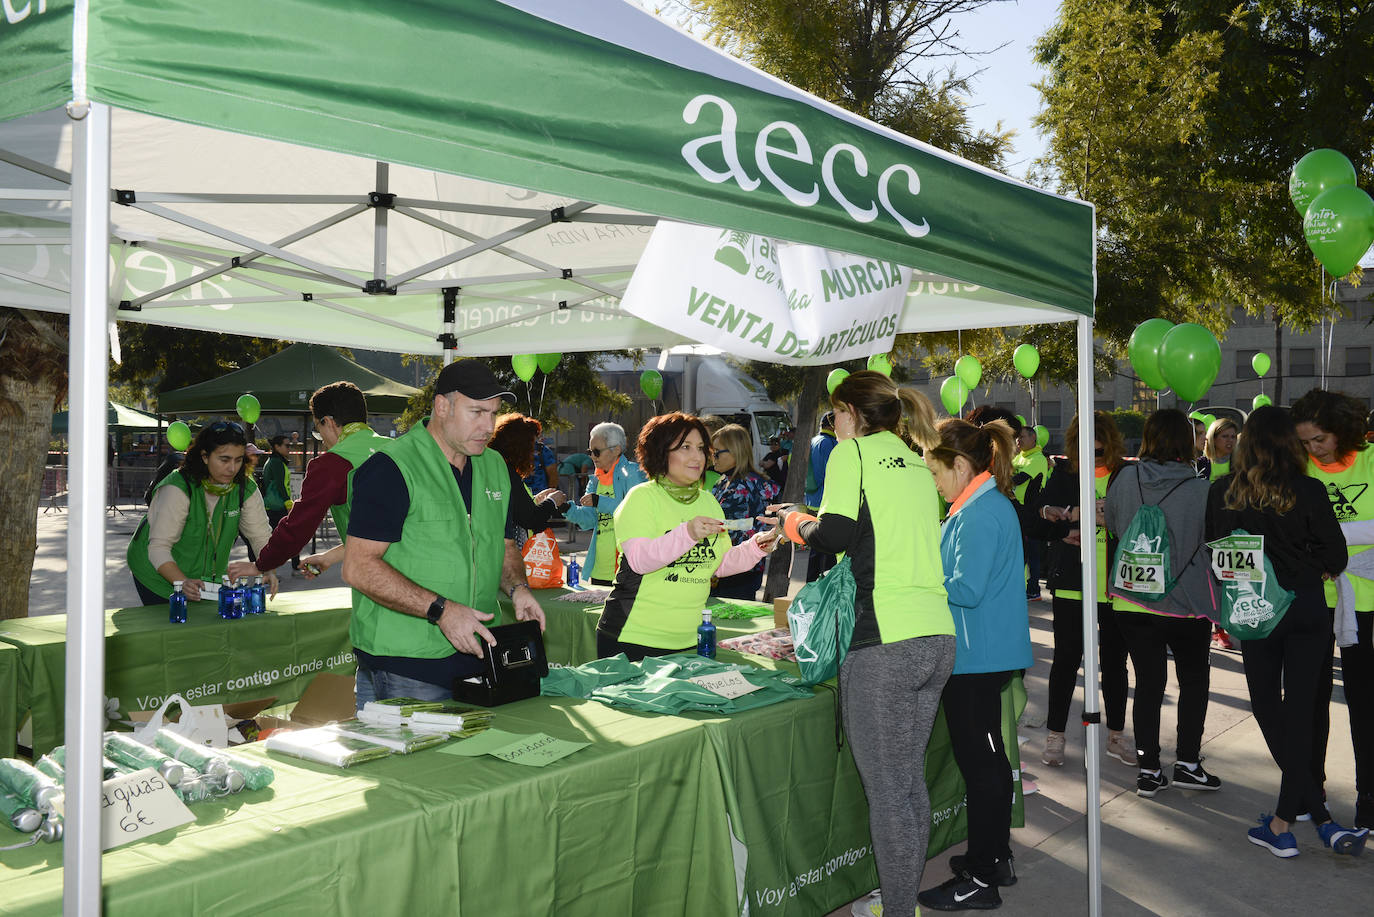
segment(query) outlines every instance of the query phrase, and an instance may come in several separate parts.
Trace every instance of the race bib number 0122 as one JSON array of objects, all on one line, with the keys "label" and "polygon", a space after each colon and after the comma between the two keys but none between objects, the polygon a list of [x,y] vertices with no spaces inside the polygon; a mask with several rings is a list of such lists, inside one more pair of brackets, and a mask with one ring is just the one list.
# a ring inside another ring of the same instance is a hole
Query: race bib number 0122
[{"label": "race bib number 0122", "polygon": [[1164,559],[1162,553],[1140,553],[1122,550],[1118,554],[1113,587],[1139,594],[1151,594],[1162,595],[1164,591],[1163,573]]},{"label": "race bib number 0122", "polygon": [[1264,560],[1264,535],[1232,535],[1208,543],[1211,553],[1211,564],[1214,575],[1220,582],[1248,582],[1262,585],[1265,579]]}]

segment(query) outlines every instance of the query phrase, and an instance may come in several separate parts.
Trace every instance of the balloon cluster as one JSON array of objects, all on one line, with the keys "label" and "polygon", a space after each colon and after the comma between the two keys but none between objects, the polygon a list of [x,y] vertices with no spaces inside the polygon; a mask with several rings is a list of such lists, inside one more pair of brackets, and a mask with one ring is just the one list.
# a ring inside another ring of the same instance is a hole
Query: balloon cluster
[{"label": "balloon cluster", "polygon": [[[880,353],[869,357],[866,364],[866,369],[890,377],[893,369],[890,354]],[[832,395],[837,387],[851,374],[843,368],[836,368],[828,374],[826,382],[828,393]]]},{"label": "balloon cluster", "polygon": [[557,366],[562,359],[563,353],[542,353],[540,354],[521,354],[512,356],[511,361],[513,371],[520,380],[527,383],[531,380],[537,370],[550,374]]},{"label": "balloon cluster", "polygon": [[[189,446],[193,438],[190,427],[184,421],[174,421],[168,425],[165,435],[169,445],[176,451],[185,451]],[[239,417],[248,424],[255,424],[261,416],[261,405],[259,401],[254,395],[246,393],[239,396],[236,403],[236,410]]]},{"label": "balloon cluster", "polygon": [[1128,357],[1137,375],[1150,387],[1158,391],[1171,389],[1185,402],[1196,402],[1208,391],[1217,376],[1221,361],[1220,345],[1214,335],[1203,326],[1193,323],[1173,324],[1163,318],[1151,318],[1137,326],[1128,341]]},{"label": "balloon cluster", "polygon": [[1289,183],[1290,198],[1303,218],[1303,231],[1309,247],[1319,262],[1334,276],[1342,277],[1351,272],[1374,241],[1374,200],[1357,186],[1355,169],[1346,156],[1334,149],[1317,149],[1303,156],[1292,168]]}]

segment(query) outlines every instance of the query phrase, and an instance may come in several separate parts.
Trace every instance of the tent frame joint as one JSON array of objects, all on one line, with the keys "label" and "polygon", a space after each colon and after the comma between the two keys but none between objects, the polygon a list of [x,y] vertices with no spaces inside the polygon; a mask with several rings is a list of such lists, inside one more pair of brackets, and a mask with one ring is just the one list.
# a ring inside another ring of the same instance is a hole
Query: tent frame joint
[{"label": "tent frame joint", "polygon": [[1084,726],[1095,725],[1100,725],[1102,721],[1101,712],[1090,712],[1084,711],[1082,715],[1082,721]]},{"label": "tent frame joint", "polygon": [[569,308],[569,304],[567,300],[560,300],[558,304],[558,310],[566,310]]},{"label": "tent frame joint", "polygon": [[447,351],[456,350],[457,346],[457,338],[452,332],[446,332],[436,336],[436,341],[440,342],[443,349]]},{"label": "tent frame joint", "polygon": [[133,303],[129,300],[121,300],[118,305],[118,311],[141,312],[142,310],[142,304],[137,304]]},{"label": "tent frame joint", "polygon": [[301,295],[303,302],[311,302],[315,299],[313,293],[309,292],[303,292]]},{"label": "tent frame joint", "polygon": [[549,216],[552,223],[567,222],[571,222],[567,216],[565,211],[565,207],[560,206],[555,208],[551,209]]},{"label": "tent frame joint", "polygon": [[460,286],[442,287],[443,303],[443,322],[447,324],[456,321],[456,314],[458,297],[462,288]]},{"label": "tent frame joint", "polygon": [[368,199],[369,206],[374,208],[390,210],[395,209],[396,194],[380,191],[369,192]]},{"label": "tent frame joint", "polygon": [[397,291],[395,287],[389,286],[384,278],[374,278],[369,280],[363,285],[362,290],[367,293],[375,295],[396,295]]},{"label": "tent frame joint", "polygon": [[561,271],[562,279],[565,280],[571,279],[573,276],[573,269],[569,268],[562,268]]},{"label": "tent frame joint", "polygon": [[114,192],[114,202],[120,205],[129,206],[137,203],[136,192],[130,189],[116,189]]}]

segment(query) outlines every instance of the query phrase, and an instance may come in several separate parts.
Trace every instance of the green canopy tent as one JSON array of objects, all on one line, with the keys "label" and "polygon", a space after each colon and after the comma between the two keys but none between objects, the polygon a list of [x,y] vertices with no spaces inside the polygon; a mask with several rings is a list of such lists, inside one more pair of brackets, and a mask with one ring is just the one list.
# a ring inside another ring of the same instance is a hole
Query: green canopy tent
[{"label": "green canopy tent", "polygon": [[[71,313],[72,489],[78,494],[70,527],[67,837],[64,861],[68,912],[95,913],[100,906],[99,769],[102,665],[103,503],[103,422],[109,322],[125,320],[411,353],[485,354],[668,345],[691,339],[620,309],[620,299],[658,217],[852,253],[885,278],[893,264],[916,271],[894,332],[1075,320],[1078,334],[1080,413],[1092,411],[1091,324],[1095,287],[1093,209],[955,158],[829,105],[710,48],[623,0],[394,0],[244,0],[230,5],[181,0],[27,0],[6,4],[0,46],[0,304]],[[1089,910],[1100,911],[1096,758],[1089,758]],[[1085,599],[1085,682],[1096,685],[1095,604]],[[1095,565],[1084,564],[1085,596],[1094,595]],[[795,351],[781,361],[827,362]]]},{"label": "green canopy tent", "polygon": [[161,414],[234,414],[239,396],[252,393],[258,400],[263,413],[309,414],[309,397],[323,385],[337,381],[347,381],[357,385],[366,397],[369,413],[391,415],[402,413],[416,389],[375,372],[345,357],[335,349],[324,345],[299,343],[291,346],[256,363],[205,382],[158,394],[158,409]]},{"label": "green canopy tent", "polygon": [[[106,426],[112,430],[137,431],[145,431],[156,430],[163,426],[162,420],[157,416],[114,402],[107,402]],[[58,435],[66,435],[68,431],[69,411],[54,412],[52,423],[52,433]]]}]

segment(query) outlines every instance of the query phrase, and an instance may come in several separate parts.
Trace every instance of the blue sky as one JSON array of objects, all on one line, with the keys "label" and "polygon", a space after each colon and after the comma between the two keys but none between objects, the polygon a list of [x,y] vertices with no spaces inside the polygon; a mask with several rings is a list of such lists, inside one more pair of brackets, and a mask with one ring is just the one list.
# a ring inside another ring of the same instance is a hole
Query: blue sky
[{"label": "blue sky", "polygon": [[1006,172],[1014,177],[1024,177],[1032,160],[1044,151],[1044,143],[1030,122],[1040,107],[1040,96],[1032,84],[1042,78],[1043,72],[1031,60],[1031,46],[1054,23],[1059,7],[1059,0],[1011,0],[991,3],[977,11],[956,17],[953,21],[961,34],[958,43],[970,51],[988,50],[1006,44],[1000,50],[971,59],[957,60],[956,69],[961,73],[984,70],[971,85],[969,116],[973,125],[991,130],[1000,119],[1006,127],[1015,129],[1014,152],[1008,157]]}]

